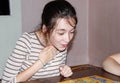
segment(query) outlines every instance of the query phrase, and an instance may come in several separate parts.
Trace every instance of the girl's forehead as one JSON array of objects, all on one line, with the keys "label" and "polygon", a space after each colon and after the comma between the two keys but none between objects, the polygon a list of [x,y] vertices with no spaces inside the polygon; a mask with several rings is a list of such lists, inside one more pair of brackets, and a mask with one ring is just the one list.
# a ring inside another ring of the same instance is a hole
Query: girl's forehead
[{"label": "girl's forehead", "polygon": [[55,28],[58,29],[64,29],[68,27],[71,28],[69,27],[74,28],[75,27],[75,23],[73,19],[71,18],[67,19],[63,18],[61,18],[57,20]]}]

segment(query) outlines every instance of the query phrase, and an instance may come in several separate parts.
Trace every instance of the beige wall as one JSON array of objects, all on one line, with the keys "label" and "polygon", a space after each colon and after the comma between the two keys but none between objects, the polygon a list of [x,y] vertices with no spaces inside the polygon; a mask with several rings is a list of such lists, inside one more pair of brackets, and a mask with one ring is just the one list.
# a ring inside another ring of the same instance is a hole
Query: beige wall
[{"label": "beige wall", "polygon": [[119,52],[120,52],[120,0],[89,0],[89,22],[88,27],[89,25],[88,33],[89,33],[88,37],[89,43],[89,58],[90,64],[98,65],[101,66],[102,61],[107,57],[112,54]]},{"label": "beige wall", "polygon": [[[78,21],[79,21],[77,27],[77,34],[76,36],[71,50],[69,51],[67,60],[67,64],[71,65],[86,64],[92,64],[97,66],[101,66],[102,61],[108,56],[111,54],[118,52],[119,52],[120,48],[120,43],[119,45],[120,39],[119,35],[120,27],[119,29],[120,23],[120,0],[69,0],[67,1],[71,2],[77,11]],[[47,2],[52,1],[50,0],[22,0],[22,32],[26,31],[29,32],[33,30],[40,22],[40,18],[43,7]]]},{"label": "beige wall", "polygon": [[67,63],[70,65],[76,65],[83,64],[87,64],[89,63],[88,52],[88,0],[67,0],[71,2],[76,9],[78,18],[77,33],[77,34],[73,43],[73,45],[71,49],[68,54]]}]

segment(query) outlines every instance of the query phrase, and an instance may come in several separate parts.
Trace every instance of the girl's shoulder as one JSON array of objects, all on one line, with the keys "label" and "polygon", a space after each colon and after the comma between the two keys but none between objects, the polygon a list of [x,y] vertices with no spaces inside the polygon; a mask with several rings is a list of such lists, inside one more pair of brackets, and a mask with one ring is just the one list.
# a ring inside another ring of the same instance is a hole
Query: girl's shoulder
[{"label": "girl's shoulder", "polygon": [[21,43],[21,42],[25,44],[29,44],[30,46],[31,42],[38,41],[34,32],[28,32],[30,33],[26,32],[23,32],[21,36],[19,38],[17,42],[17,43]]},{"label": "girl's shoulder", "polygon": [[36,32],[24,32],[23,31],[22,36],[26,36],[31,38],[36,36],[35,33]]},{"label": "girl's shoulder", "polygon": [[44,47],[44,46],[39,39],[36,33],[37,32],[25,32],[22,34],[22,38],[23,37],[27,40],[32,44],[34,44],[39,45]]},{"label": "girl's shoulder", "polygon": [[20,39],[23,39],[31,41],[37,40],[36,41],[38,40],[36,36],[35,32],[23,32],[21,36],[20,35]]},{"label": "girl's shoulder", "polygon": [[110,56],[112,58],[118,62],[120,65],[120,53],[116,53],[118,54],[114,54]]}]

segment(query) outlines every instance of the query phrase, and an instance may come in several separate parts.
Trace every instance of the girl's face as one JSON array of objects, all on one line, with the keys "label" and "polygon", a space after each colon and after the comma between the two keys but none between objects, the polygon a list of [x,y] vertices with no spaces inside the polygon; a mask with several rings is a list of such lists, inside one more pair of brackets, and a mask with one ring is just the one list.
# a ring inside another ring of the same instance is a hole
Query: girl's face
[{"label": "girl's face", "polygon": [[58,19],[57,24],[52,32],[51,31],[50,38],[50,43],[56,48],[60,51],[61,51],[65,50],[68,46],[68,45],[73,38],[75,33],[74,34],[75,30],[75,26],[71,26],[73,25],[73,23],[69,23],[68,20],[64,19]]}]

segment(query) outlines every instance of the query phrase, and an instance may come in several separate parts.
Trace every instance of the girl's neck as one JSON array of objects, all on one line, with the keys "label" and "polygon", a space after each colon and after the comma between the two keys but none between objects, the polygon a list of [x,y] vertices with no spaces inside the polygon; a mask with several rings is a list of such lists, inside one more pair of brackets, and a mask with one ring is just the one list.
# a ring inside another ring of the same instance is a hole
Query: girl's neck
[{"label": "girl's neck", "polygon": [[46,36],[43,32],[39,31],[37,31],[35,32],[40,42],[45,46],[46,46],[47,41],[47,37]]}]

